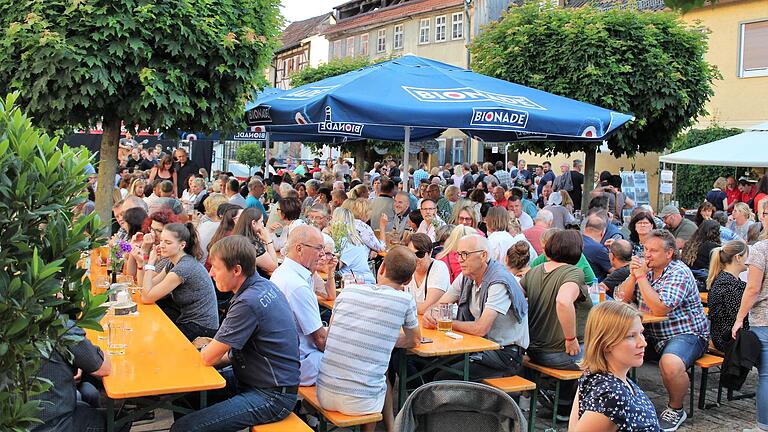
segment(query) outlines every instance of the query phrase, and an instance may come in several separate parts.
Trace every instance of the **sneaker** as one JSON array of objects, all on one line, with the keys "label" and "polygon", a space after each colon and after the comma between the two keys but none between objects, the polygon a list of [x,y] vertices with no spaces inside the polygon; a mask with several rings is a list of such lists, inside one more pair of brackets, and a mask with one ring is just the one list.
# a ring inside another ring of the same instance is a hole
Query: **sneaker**
[{"label": "sneaker", "polygon": [[659,417],[659,423],[660,427],[663,432],[673,432],[677,430],[687,418],[687,414],[684,409],[677,410],[667,407],[661,414]]},{"label": "sneaker", "polygon": [[565,405],[558,405],[557,413],[556,416],[556,420],[559,422],[568,422],[570,418],[571,408],[571,406]]}]

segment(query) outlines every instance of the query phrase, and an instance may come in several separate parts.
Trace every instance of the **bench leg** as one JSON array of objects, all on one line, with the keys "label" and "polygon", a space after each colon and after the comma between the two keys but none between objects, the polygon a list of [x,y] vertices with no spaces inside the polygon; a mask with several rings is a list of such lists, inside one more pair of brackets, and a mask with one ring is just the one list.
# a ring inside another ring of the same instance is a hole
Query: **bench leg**
[{"label": "bench leg", "polygon": [[463,370],[463,380],[465,381],[469,381],[469,370],[470,362],[469,353],[465,353],[464,355]]},{"label": "bench leg", "polygon": [[106,402],[107,406],[106,430],[108,432],[114,432],[115,426],[115,403],[113,399],[107,398]]},{"label": "bench leg", "polygon": [[559,407],[560,389],[561,381],[557,379],[555,387],[555,398],[553,406],[552,423],[552,427],[556,429],[557,416],[557,412]]},{"label": "bench leg", "polygon": [[689,375],[690,385],[690,412],[688,416],[689,418],[693,418],[694,412],[694,403],[695,381],[695,366],[691,366]]},{"label": "bench leg", "polygon": [[398,411],[402,408],[404,404],[407,397],[407,356],[406,349],[401,349],[400,352],[399,377],[398,407]]},{"label": "bench leg", "polygon": [[720,379],[718,379],[718,385],[717,404],[720,405],[721,403],[722,395],[722,391],[723,389],[721,381],[722,375],[722,371],[721,369]]},{"label": "bench leg", "polygon": [[529,432],[535,432],[536,411],[537,407],[538,391],[538,382],[535,389],[531,393],[531,398],[529,412]]},{"label": "bench leg", "polygon": [[702,374],[700,387],[699,396],[698,408],[702,410],[705,409],[706,400],[706,396],[708,376],[708,368],[702,368]]}]

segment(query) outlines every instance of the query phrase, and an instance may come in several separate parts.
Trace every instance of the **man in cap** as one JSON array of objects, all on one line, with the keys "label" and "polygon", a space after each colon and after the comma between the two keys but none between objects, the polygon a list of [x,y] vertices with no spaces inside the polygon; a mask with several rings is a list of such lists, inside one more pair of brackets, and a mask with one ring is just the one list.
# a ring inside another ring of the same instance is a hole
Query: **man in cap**
[{"label": "man in cap", "polygon": [[658,216],[662,219],[666,227],[673,235],[675,237],[678,248],[682,248],[686,241],[688,241],[693,234],[697,229],[696,224],[692,221],[683,217],[680,212],[679,208],[671,204],[669,204],[662,209]]}]

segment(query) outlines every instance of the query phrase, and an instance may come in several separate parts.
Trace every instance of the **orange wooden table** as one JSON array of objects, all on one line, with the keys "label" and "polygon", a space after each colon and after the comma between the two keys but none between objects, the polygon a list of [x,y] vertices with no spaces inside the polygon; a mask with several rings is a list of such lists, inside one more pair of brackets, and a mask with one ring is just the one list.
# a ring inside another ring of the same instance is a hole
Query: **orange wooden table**
[{"label": "orange wooden table", "polygon": [[319,305],[332,311],[335,303],[335,300],[331,300],[325,299],[319,295],[317,294],[316,294],[318,302]]},{"label": "orange wooden table", "polygon": [[[172,405],[173,400],[182,397],[184,393],[201,391],[201,405],[205,407],[206,401],[205,390],[224,388],[226,383],[223,377],[213,367],[205,366],[199,353],[181,332],[156,304],[138,304],[138,316],[105,316],[101,323],[104,328],[110,321],[123,321],[129,329],[127,339],[127,347],[124,355],[110,355],[112,366],[112,373],[102,379],[108,397],[107,430],[111,431],[128,421],[133,420],[156,408],[163,407],[180,410]],[[115,399],[140,399],[161,395],[172,395],[159,401],[142,400],[141,407],[127,417],[115,420]],[[89,330],[85,333],[89,340],[107,353],[107,341],[98,337],[105,336],[104,332]]]},{"label": "orange wooden table", "polygon": [[[422,338],[432,339],[430,343],[422,343],[408,350],[401,350],[399,369],[399,405],[401,409],[407,396],[407,383],[424,375],[434,370],[446,370],[451,371],[462,377],[464,381],[469,381],[469,355],[478,352],[500,349],[500,345],[495,342],[481,337],[458,332],[453,332],[463,336],[463,339],[454,339],[435,329],[426,329],[423,325],[423,316],[419,315],[419,321]],[[409,377],[407,373],[407,358],[408,354],[430,359],[429,363],[418,373]],[[449,368],[450,364],[460,359],[463,359],[463,370]]]},{"label": "orange wooden table", "polygon": [[708,292],[701,292],[700,295],[701,302],[704,304],[707,304],[708,302]]}]

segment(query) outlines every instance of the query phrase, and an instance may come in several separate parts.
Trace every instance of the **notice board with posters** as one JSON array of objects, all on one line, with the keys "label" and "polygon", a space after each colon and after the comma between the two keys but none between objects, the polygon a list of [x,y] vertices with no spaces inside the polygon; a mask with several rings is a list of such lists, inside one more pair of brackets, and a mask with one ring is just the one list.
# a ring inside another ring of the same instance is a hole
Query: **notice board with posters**
[{"label": "notice board with posters", "polygon": [[[635,206],[646,205],[650,205],[650,197],[648,185],[647,174],[643,171],[638,172],[634,171],[621,171],[620,175],[622,179],[622,185],[621,189],[625,196],[634,202]],[[626,209],[623,211],[631,216],[632,209]],[[625,214],[625,220],[629,220],[626,216]]]}]

